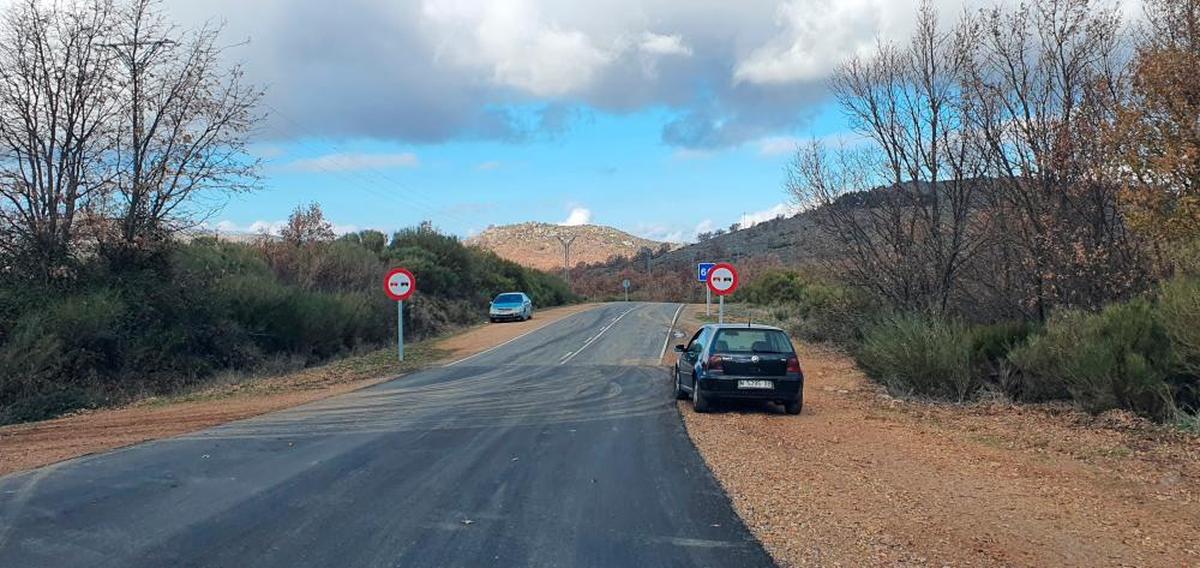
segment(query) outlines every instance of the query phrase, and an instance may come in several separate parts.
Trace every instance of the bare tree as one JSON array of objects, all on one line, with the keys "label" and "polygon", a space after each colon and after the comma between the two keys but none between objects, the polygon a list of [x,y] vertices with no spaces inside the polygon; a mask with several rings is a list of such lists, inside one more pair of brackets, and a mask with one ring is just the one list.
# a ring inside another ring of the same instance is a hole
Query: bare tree
[{"label": "bare tree", "polygon": [[117,241],[122,247],[135,249],[157,241],[186,224],[196,222],[220,203],[212,201],[229,193],[251,189],[257,185],[258,162],[245,153],[248,135],[259,118],[254,112],[263,92],[244,83],[241,66],[223,67],[221,59],[224,49],[216,43],[220,29],[209,24],[192,32],[181,32],[162,17],[159,0],[132,0],[121,12],[113,39],[105,45],[120,58],[117,86],[123,109],[116,146],[119,175],[116,181],[116,197],[120,227]]},{"label": "bare tree", "polygon": [[996,250],[986,259],[988,271],[1005,276],[993,280],[1013,283],[1013,289],[993,291],[1026,315],[1045,318],[1050,308],[1059,305],[1094,306],[1126,294],[1142,282],[1138,246],[1130,240],[1117,208],[1111,147],[1103,134],[1114,118],[1117,102],[1124,98],[1127,86],[1120,14],[1091,0],[1049,0],[1011,9],[991,8],[968,20],[977,31],[976,40],[965,44],[969,73],[964,77],[963,92],[970,100],[972,127],[980,133],[981,151],[988,161],[988,209],[1000,231]]},{"label": "bare tree", "polygon": [[97,45],[112,29],[112,3],[102,0],[64,7],[54,3],[25,0],[9,10],[0,23],[0,237],[0,248],[30,269],[33,276],[46,280],[62,270],[72,254],[78,218],[106,188],[112,173],[106,161],[111,149],[110,126],[117,109],[110,88],[112,56]]},{"label": "bare tree", "polygon": [[[800,150],[789,171],[788,190],[801,205],[812,207],[819,223],[839,244],[844,254],[839,268],[856,283],[873,290],[899,307],[943,312],[959,291],[963,267],[978,250],[984,231],[971,231],[973,198],[982,167],[959,89],[962,34],[940,31],[935,12],[927,3],[920,8],[917,31],[908,46],[881,44],[871,57],[855,59],[839,68],[832,80],[832,91],[855,130],[871,142],[865,147],[830,153],[818,144]],[[875,187],[868,203],[854,204],[854,192]]]}]

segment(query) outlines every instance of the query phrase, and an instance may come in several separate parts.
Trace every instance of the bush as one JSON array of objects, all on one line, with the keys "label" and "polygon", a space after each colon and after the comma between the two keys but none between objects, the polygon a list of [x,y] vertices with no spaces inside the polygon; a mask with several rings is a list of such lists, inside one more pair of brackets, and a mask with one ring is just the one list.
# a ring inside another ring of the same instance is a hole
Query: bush
[{"label": "bush", "polygon": [[852,288],[806,276],[794,271],[770,271],[761,275],[738,291],[735,299],[771,307],[770,315],[795,336],[810,341],[828,341],[845,344],[857,343],[861,338],[863,328],[875,318],[878,310],[864,293]]},{"label": "bush", "polygon": [[1176,362],[1172,375],[1167,381],[1171,384],[1176,404],[1186,411],[1194,413],[1200,411],[1200,278],[1178,277],[1162,286],[1159,295],[1159,318],[1170,339]]},{"label": "bush", "polygon": [[1157,319],[1152,305],[1143,299],[1125,304],[1112,305],[1097,313],[1067,311],[1052,316],[1043,334],[1034,336],[1029,343],[1012,351],[1011,360],[1022,371],[1027,390],[1023,400],[1058,398],[1066,393],[1084,409],[1095,413],[1118,408],[1130,410],[1151,418],[1162,420],[1174,417],[1173,397],[1167,381],[1173,362],[1170,340],[1166,330]]},{"label": "bush", "polygon": [[499,292],[525,289],[542,308],[574,300],[561,279],[507,261],[426,228],[398,232],[390,245],[379,232],[366,232],[335,241],[299,245],[268,241],[247,245],[202,238],[168,246],[132,263],[99,256],[77,268],[89,284],[84,294],[70,282],[48,284],[23,281],[13,273],[0,271],[0,423],[48,418],[76,408],[109,404],[147,393],[167,394],[202,381],[222,370],[245,369],[281,358],[314,363],[369,345],[391,344],[395,333],[395,305],[381,292],[382,276],[388,267],[406,263],[416,274],[420,292],[406,304],[406,337],[420,339],[484,320],[488,301]]},{"label": "bush", "polygon": [[857,353],[858,360],[868,374],[885,385],[892,391],[964,402],[980,388],[981,382],[972,369],[972,340],[965,326],[958,322],[917,314],[901,314],[886,317],[869,328]]}]

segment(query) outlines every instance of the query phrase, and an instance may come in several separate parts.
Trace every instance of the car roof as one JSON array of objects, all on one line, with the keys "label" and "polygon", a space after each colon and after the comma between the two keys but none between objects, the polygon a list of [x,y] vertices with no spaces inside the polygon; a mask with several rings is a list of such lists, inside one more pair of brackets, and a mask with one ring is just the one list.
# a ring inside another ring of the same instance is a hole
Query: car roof
[{"label": "car roof", "polygon": [[707,324],[705,327],[715,330],[732,329],[753,329],[777,331],[783,332],[783,329],[773,326],[759,324],[733,323],[725,323],[723,324]]}]

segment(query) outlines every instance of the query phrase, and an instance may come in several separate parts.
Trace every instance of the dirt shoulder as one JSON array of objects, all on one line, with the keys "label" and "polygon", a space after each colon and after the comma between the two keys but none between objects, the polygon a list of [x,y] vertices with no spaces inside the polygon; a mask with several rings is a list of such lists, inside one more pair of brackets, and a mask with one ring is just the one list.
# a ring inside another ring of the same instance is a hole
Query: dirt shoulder
[{"label": "dirt shoulder", "polygon": [[[1200,566],[1200,438],[1118,414],[1093,417],[1065,408],[1016,406],[1000,403],[959,406],[894,400],[863,376],[848,356],[831,350],[802,345],[800,355],[806,374],[806,402],[799,417],[764,411],[764,406],[722,407],[716,414],[696,415],[687,401],[679,405],[690,435],[751,529],[782,566],[938,565],[943,566]],[[679,326],[686,331],[700,325],[692,308]]]},{"label": "dirt shoulder", "polygon": [[0,427],[0,475],[31,469],[79,456],[101,452],[150,440],[174,436],[315,401],[391,380],[408,373],[486,350],[555,321],[595,306],[588,304],[542,310],[528,322],[476,326],[447,338],[406,346],[406,362],[396,362],[394,350],[383,350],[343,359],[297,372],[265,377],[236,376],[223,384],[165,399],[148,399],[123,408],[91,411],[48,421]]}]

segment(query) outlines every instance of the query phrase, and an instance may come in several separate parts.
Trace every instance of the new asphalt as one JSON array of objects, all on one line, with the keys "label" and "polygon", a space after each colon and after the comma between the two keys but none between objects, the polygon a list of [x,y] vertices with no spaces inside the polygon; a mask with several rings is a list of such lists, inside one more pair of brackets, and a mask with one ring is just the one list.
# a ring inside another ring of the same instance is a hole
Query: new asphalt
[{"label": "new asphalt", "polygon": [[676,304],[614,303],[570,316],[480,355],[335,398],[187,435],[78,459],[0,479],[0,567],[75,566],[770,566],[772,560],[744,526],[686,434],[671,394],[671,385],[659,359],[668,343]]}]

